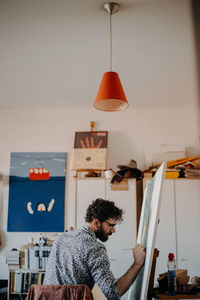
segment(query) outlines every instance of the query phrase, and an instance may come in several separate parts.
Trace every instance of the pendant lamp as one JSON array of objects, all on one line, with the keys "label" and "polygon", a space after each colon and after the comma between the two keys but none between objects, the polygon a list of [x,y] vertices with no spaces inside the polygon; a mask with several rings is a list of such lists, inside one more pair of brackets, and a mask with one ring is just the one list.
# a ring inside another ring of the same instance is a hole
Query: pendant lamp
[{"label": "pendant lamp", "polygon": [[111,112],[114,111],[119,111],[124,109],[128,107],[128,102],[123,89],[118,73],[112,71],[112,14],[118,12],[120,7],[118,3],[111,2],[109,3],[105,3],[104,5],[104,9],[109,13],[110,17],[110,71],[104,73],[102,78],[96,98],[94,103],[94,107],[99,110]]}]

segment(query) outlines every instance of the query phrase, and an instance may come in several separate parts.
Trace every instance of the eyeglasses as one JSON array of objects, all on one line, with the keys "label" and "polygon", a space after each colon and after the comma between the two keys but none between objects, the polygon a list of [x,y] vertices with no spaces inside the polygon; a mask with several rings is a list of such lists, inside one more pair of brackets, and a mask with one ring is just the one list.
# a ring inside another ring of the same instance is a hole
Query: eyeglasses
[{"label": "eyeglasses", "polygon": [[104,223],[107,223],[110,227],[114,228],[117,224],[118,223],[113,224],[107,221],[104,221]]}]

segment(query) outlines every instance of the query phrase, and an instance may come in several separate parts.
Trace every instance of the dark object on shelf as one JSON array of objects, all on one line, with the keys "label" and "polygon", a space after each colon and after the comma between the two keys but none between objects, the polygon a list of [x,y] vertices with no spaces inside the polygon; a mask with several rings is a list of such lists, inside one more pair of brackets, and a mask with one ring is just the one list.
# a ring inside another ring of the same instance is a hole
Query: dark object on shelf
[{"label": "dark object on shelf", "polygon": [[136,168],[137,168],[137,162],[133,159],[131,159],[129,163],[130,164],[121,165],[117,165],[118,168],[121,169]]},{"label": "dark object on shelf", "polygon": [[116,174],[112,177],[111,184],[115,182],[116,180],[116,182],[120,182],[125,178],[136,178],[138,180],[142,178],[142,173],[139,169],[135,168],[133,169],[124,169],[116,172]]},{"label": "dark object on shelf", "polygon": [[138,180],[142,178],[142,172],[138,169],[136,167],[137,164],[136,164],[135,160],[131,159],[129,163],[130,164],[124,165],[119,165],[117,166],[121,169],[120,170],[116,172],[114,176],[112,177],[111,184],[115,182],[120,182],[125,178],[136,178]]},{"label": "dark object on shelf", "polygon": [[158,277],[159,291],[160,293],[164,293],[164,292],[168,291],[168,278],[167,273],[162,273],[164,274],[160,274],[159,279]]},{"label": "dark object on shelf", "polygon": [[97,172],[96,172],[93,170],[88,170],[88,173],[84,176],[87,177],[101,177],[101,173]]},{"label": "dark object on shelf", "polygon": [[176,169],[180,170],[179,171],[179,178],[185,178],[185,168],[181,167]]}]

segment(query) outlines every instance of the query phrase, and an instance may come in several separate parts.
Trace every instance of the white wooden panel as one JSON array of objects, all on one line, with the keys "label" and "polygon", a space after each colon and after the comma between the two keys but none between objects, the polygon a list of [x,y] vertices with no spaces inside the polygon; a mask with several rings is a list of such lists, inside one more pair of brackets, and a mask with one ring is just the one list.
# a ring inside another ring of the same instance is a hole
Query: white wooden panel
[{"label": "white wooden panel", "polygon": [[176,200],[177,222],[177,232],[178,254],[178,267],[183,268],[188,270],[188,275],[192,277],[196,275],[196,276],[200,276],[200,212],[200,180],[176,180],[176,195],[175,193]]},{"label": "white wooden panel", "polygon": [[[110,184],[110,180],[100,179],[77,179],[76,184],[76,188],[77,216],[77,228],[80,228],[84,223],[84,219],[86,210],[89,204],[95,199],[100,197],[101,198],[109,200],[114,201],[117,206],[121,208],[125,211],[124,217],[124,221],[120,224],[116,226],[116,233],[109,237],[109,240],[105,244],[107,249],[111,264],[111,269],[115,277],[118,278],[124,274],[133,262],[133,258],[132,251],[126,251],[122,249],[127,248],[131,248],[135,245],[136,241],[136,179],[128,180],[129,187],[128,191],[111,191]],[[127,299],[128,293],[127,293],[120,299],[124,300]],[[102,299],[99,296],[98,299]]]},{"label": "white wooden panel", "polygon": [[156,242],[155,246],[159,251],[159,256],[157,259],[155,277],[155,281],[156,283],[158,278],[159,274],[163,273],[167,271],[167,267],[168,255],[171,251],[176,257],[176,239],[175,218],[174,195],[174,180],[165,180],[163,183],[161,198],[159,217],[159,222],[157,232]]},{"label": "white wooden panel", "polygon": [[[176,240],[175,219],[174,196],[174,180],[164,180],[162,187],[161,197],[160,201],[159,222],[157,230],[156,241],[155,246],[159,251],[159,255],[156,263],[155,278],[154,282],[157,283],[158,275],[167,271],[168,253],[173,252],[176,256]],[[151,181],[149,180],[144,180],[144,187]]]},{"label": "white wooden panel", "polygon": [[[90,178],[86,179],[77,179],[76,182],[76,226],[77,228],[81,228],[85,223],[85,219],[86,211],[87,207],[91,204],[94,199],[100,198],[105,199],[106,191],[105,192],[106,186],[106,182],[104,179],[94,178]],[[105,298],[103,294],[96,284],[93,290],[93,293],[96,300],[104,300]]]},{"label": "white wooden panel", "polygon": [[76,182],[76,226],[77,228],[81,228],[85,223],[85,219],[86,211],[87,207],[92,203],[92,201],[98,199],[96,198],[101,198],[105,199],[105,182],[107,182],[103,179],[96,179],[93,178],[89,179],[77,179]]},{"label": "white wooden panel", "polygon": [[[106,243],[108,253],[111,263],[111,269],[115,277],[118,278],[122,276],[126,272],[133,262],[133,255],[131,250],[124,250],[122,249],[132,248],[135,246],[136,240],[136,181],[135,179],[128,180],[128,190],[126,191],[121,190],[117,191],[112,191],[110,185],[110,181],[107,181],[106,190],[106,198],[109,200],[114,201],[116,205],[124,210],[124,219],[122,223],[117,225],[115,234],[112,235]],[[128,299],[128,291],[121,299],[123,300]]]}]

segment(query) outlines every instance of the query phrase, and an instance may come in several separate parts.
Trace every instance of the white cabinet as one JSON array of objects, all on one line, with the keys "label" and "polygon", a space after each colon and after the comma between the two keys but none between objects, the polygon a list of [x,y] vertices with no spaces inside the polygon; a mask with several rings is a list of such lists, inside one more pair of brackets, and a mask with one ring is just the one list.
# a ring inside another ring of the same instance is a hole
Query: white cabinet
[{"label": "white cabinet", "polygon": [[[136,242],[137,226],[137,216],[139,213],[141,205],[141,193],[138,192],[141,186],[141,182],[138,182],[134,179],[128,179],[128,190],[111,190],[110,180],[106,179],[92,178],[84,179],[76,179],[76,227],[79,228],[85,223],[84,219],[88,205],[97,198],[102,198],[108,200],[114,201],[116,205],[124,210],[124,219],[122,223],[116,226],[116,233],[111,236],[105,244],[107,249],[111,264],[111,269],[115,277],[118,278],[124,274],[133,262],[133,258],[132,251],[128,251],[123,249],[135,247],[134,246]],[[122,299],[128,299],[126,294]]]},{"label": "white cabinet", "polygon": [[191,277],[197,275],[195,276],[200,276],[200,180],[180,180],[176,181],[175,197],[176,199],[176,209],[177,231],[177,246],[178,244],[177,254],[179,259],[178,264],[178,268],[184,268],[188,269],[188,273]]},{"label": "white cabinet", "polygon": [[176,241],[175,218],[175,212],[174,183],[173,179],[164,181],[161,196],[160,202],[159,222],[157,232],[156,242],[155,246],[159,251],[159,257],[157,258],[155,280],[160,275],[158,274],[165,272],[167,267],[168,253],[172,252],[176,254]]},{"label": "white cabinet", "polygon": [[97,198],[101,198],[105,199],[106,195],[106,180],[100,179],[93,178],[89,179],[76,179],[76,227],[80,229],[85,222],[85,216],[87,207],[91,204],[91,202]]},{"label": "white cabinet", "polygon": [[[196,275],[200,277],[200,257],[199,253],[200,245],[200,237],[199,233],[200,225],[200,179],[167,179],[164,180],[161,198],[161,203],[159,216],[160,222],[158,228],[155,247],[159,250],[159,257],[157,258],[155,279],[155,283],[159,274],[167,271],[167,260],[169,252],[174,252],[177,260],[177,266],[180,270],[183,268],[188,270],[188,274],[190,278]],[[150,181],[148,180],[144,180],[144,186]]]}]

